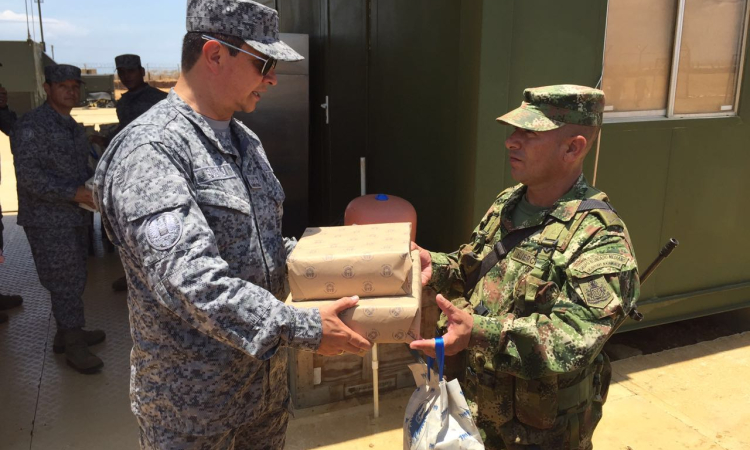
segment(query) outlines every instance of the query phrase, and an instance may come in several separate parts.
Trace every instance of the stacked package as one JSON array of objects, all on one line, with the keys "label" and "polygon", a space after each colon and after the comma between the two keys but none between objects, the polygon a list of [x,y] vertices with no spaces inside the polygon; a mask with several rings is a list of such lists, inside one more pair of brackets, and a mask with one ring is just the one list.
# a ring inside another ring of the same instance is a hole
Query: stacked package
[{"label": "stacked package", "polygon": [[308,228],[287,260],[290,290],[289,303],[297,307],[320,307],[340,298],[357,295],[361,298],[357,306],[344,312],[340,316],[343,322],[359,334],[374,343],[409,343],[419,335],[421,291],[420,274],[421,269],[417,252],[410,253],[410,240],[411,226],[408,222],[387,224]]}]

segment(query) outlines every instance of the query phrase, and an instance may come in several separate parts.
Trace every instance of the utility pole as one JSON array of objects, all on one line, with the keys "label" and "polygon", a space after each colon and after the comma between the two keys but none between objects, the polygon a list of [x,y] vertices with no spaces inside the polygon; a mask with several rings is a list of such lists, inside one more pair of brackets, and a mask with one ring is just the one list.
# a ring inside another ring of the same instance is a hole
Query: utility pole
[{"label": "utility pole", "polygon": [[43,32],[42,17],[41,4],[43,0],[36,0],[38,5],[38,13],[39,17],[40,27],[41,42],[42,50],[46,52],[46,45],[44,39]]}]

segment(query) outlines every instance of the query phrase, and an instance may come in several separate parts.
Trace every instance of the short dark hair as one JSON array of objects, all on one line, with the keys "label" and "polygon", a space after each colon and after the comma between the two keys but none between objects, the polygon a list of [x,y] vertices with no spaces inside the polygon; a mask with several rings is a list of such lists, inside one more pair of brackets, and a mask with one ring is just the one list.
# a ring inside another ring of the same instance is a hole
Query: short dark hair
[{"label": "short dark hair", "polygon": [[[242,47],[244,40],[235,36],[216,33],[194,32],[187,32],[183,39],[182,52],[181,58],[182,72],[189,72],[198,60],[202,52],[203,47],[206,42],[201,36],[205,35],[219,39],[237,47]],[[240,52],[228,46],[230,56],[234,57]]]}]

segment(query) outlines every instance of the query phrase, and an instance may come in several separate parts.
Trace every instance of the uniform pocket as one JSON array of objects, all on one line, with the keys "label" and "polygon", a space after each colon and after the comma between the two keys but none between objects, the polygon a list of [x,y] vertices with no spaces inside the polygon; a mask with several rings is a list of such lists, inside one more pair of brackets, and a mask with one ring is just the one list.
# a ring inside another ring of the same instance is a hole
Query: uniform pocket
[{"label": "uniform pocket", "polygon": [[557,395],[558,391],[557,376],[551,376],[538,379],[528,380],[517,378],[515,389],[515,405],[516,415],[519,421],[527,425],[540,429],[549,429],[554,425],[558,412],[558,400]]},{"label": "uniform pocket", "polygon": [[477,405],[477,416],[482,423],[491,423],[498,427],[512,420],[514,413],[514,378],[509,375],[499,375],[491,377],[484,377],[480,376],[478,381],[475,386],[475,396],[474,400]]},{"label": "uniform pocket", "polygon": [[199,189],[197,193],[197,201],[199,205],[226,208],[241,212],[246,215],[252,215],[252,210],[250,204],[242,198],[222,190],[214,189]]}]

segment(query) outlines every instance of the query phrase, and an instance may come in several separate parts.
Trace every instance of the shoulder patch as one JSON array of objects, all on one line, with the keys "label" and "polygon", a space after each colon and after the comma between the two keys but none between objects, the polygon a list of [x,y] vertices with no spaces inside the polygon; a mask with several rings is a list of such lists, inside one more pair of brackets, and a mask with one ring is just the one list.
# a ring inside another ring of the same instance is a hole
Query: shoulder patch
[{"label": "shoulder patch", "polygon": [[602,309],[607,306],[614,298],[614,294],[602,277],[597,277],[579,284],[583,295],[583,299],[589,306]]},{"label": "shoulder patch", "polygon": [[593,274],[602,269],[608,268],[613,270],[611,271],[619,271],[630,263],[631,259],[629,256],[615,253],[603,253],[601,254],[597,254],[587,255],[578,259],[571,265],[571,269],[584,274]]},{"label": "shoulder patch", "polygon": [[17,131],[19,139],[24,140],[24,141],[32,139],[34,136],[34,132],[31,128],[25,127]]},{"label": "shoulder patch", "polygon": [[179,240],[183,231],[183,225],[181,217],[172,212],[166,212],[155,215],[148,220],[146,227],[147,240],[152,247],[158,250],[167,250],[173,247]]}]

